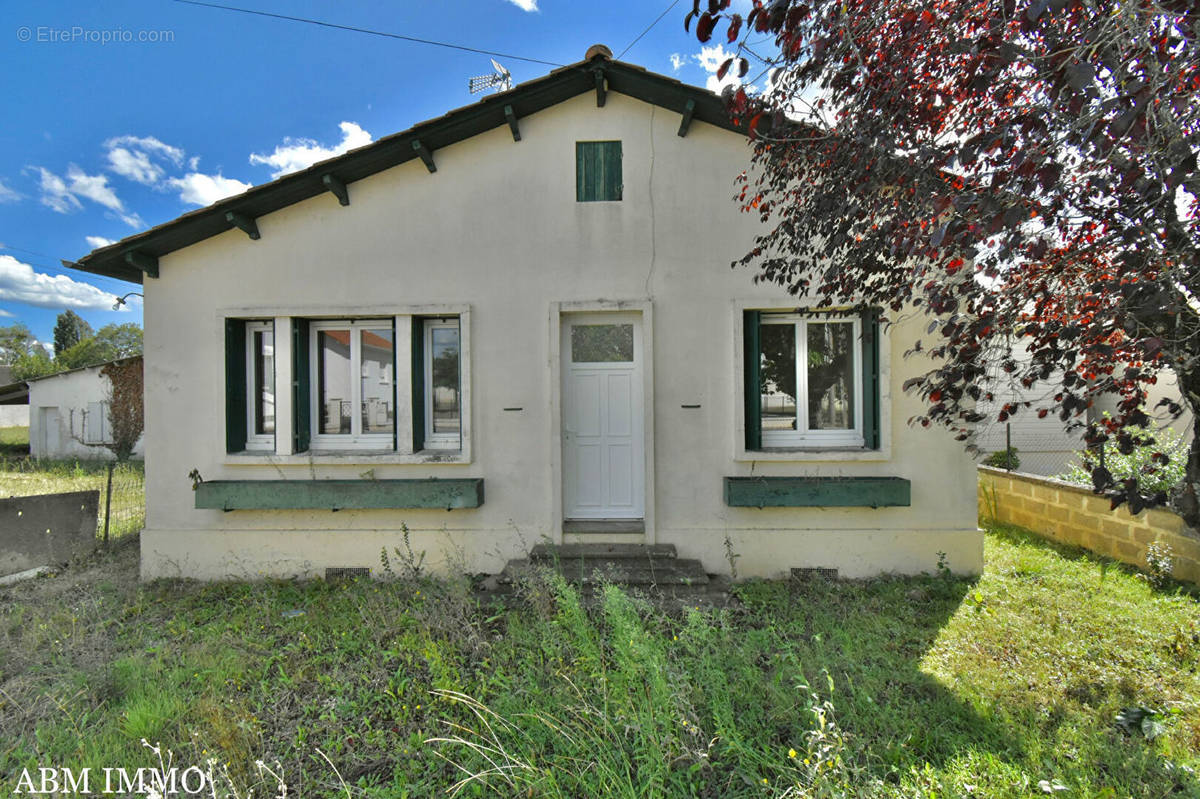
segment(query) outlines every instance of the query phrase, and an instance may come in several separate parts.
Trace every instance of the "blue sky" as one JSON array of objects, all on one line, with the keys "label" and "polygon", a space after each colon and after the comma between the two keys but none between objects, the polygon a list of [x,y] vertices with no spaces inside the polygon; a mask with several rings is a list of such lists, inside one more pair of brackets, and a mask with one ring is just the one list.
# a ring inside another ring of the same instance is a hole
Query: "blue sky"
[{"label": "blue sky", "polygon": [[[492,71],[486,55],[163,0],[123,0],[102,3],[48,2],[0,5],[0,95],[7,100],[8,122],[0,128],[0,326],[24,321],[41,341],[51,340],[56,315],[71,307],[97,328],[110,322],[142,322],[137,298],[122,312],[112,312],[113,295],[138,290],[139,286],[61,268],[60,263],[252,186],[472,102],[467,78]],[[349,1],[213,0],[222,4],[429,39],[560,64],[580,61],[589,45],[602,41],[618,55],[671,4],[669,0],[596,4],[561,0],[445,0],[435,3],[387,4]],[[704,48],[681,27],[688,1],[681,0],[623,58],[693,84],[715,86],[713,73],[725,54],[718,47]],[[544,75],[552,66],[498,56],[518,83]]]}]

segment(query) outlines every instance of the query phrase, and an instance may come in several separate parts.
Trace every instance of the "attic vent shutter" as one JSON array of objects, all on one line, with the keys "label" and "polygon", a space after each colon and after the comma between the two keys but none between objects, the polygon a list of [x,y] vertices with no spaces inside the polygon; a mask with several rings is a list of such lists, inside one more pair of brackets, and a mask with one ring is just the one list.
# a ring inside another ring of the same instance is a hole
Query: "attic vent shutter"
[{"label": "attic vent shutter", "polygon": [[577,169],[577,202],[601,201],[621,201],[623,193],[622,158],[622,141],[589,141],[576,143]]},{"label": "attic vent shutter", "polygon": [[762,446],[761,395],[761,375],[760,312],[755,310],[743,311],[743,345],[745,424],[745,448],[749,451],[760,450]]},{"label": "attic vent shutter", "polygon": [[881,404],[880,357],[880,313],[878,309],[868,309],[862,313],[862,348],[863,424],[864,445],[866,449],[879,449],[881,438],[880,409]]},{"label": "attic vent shutter", "polygon": [[246,448],[247,432],[246,343],[246,330],[245,321],[238,319],[225,319],[225,378],[226,400],[226,443],[227,453],[243,452]]}]

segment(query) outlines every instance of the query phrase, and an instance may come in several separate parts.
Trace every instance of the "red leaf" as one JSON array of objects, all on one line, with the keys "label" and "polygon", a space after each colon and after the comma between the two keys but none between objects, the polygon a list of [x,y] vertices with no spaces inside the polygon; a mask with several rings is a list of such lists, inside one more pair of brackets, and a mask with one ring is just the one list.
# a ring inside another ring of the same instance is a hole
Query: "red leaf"
[{"label": "red leaf", "polygon": [[727,39],[730,44],[737,39],[743,19],[740,14],[733,14],[728,27],[727,35]]},{"label": "red leaf", "polygon": [[721,63],[716,73],[717,80],[722,80],[730,67],[734,59],[731,57]]},{"label": "red leaf", "polygon": [[738,78],[744,78],[748,72],[749,68],[749,63],[747,59],[741,58],[743,59],[739,59]]},{"label": "red leaf", "polygon": [[700,17],[697,23],[696,37],[701,42],[705,42],[709,41],[716,24],[716,17],[708,13],[704,13]]},{"label": "red leaf", "polygon": [[750,119],[748,130],[748,134],[751,139],[755,138],[756,134],[756,130],[763,116],[763,113],[759,113]]}]

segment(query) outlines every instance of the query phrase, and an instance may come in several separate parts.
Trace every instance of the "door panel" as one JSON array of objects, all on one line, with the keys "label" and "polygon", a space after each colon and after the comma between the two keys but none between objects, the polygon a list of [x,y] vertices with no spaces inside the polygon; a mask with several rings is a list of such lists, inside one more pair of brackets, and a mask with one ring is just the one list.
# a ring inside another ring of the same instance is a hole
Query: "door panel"
[{"label": "door panel", "polygon": [[641,332],[639,314],[582,314],[564,316],[562,333],[563,375],[563,477],[564,517],[568,519],[638,519],[644,515],[644,461]]}]

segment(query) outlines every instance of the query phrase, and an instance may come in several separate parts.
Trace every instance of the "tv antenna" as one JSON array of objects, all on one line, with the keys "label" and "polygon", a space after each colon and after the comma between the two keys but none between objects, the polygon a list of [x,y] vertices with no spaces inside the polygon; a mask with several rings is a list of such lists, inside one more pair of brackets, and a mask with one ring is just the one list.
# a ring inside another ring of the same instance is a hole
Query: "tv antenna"
[{"label": "tv antenna", "polygon": [[469,78],[469,90],[471,94],[477,94],[493,87],[499,92],[506,91],[512,88],[512,81],[510,72],[495,60],[490,59],[495,72],[491,74],[473,77]]}]

